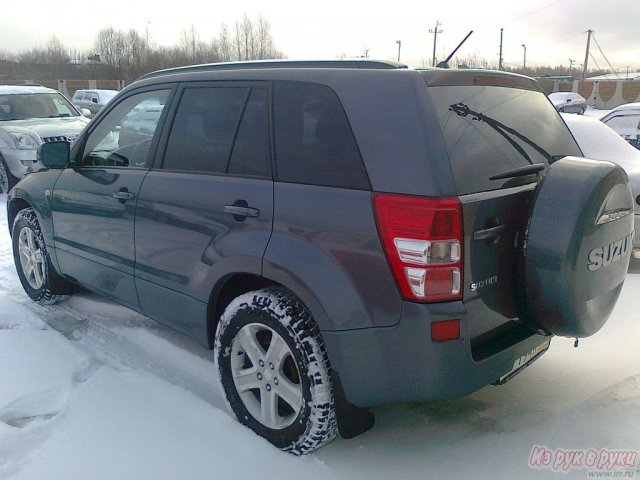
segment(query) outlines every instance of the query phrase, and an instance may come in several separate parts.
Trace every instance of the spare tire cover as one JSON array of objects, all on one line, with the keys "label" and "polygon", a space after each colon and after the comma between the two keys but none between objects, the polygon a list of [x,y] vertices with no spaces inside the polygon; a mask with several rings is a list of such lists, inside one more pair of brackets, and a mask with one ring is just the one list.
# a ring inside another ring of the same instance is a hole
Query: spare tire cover
[{"label": "spare tire cover", "polygon": [[523,249],[524,277],[524,308],[520,315],[524,320],[555,335],[571,337],[584,337],[592,335],[604,325],[616,302],[626,276],[632,249],[634,232],[633,198],[626,174],[620,167],[612,163],[572,157],[566,157],[550,165],[535,191]]}]

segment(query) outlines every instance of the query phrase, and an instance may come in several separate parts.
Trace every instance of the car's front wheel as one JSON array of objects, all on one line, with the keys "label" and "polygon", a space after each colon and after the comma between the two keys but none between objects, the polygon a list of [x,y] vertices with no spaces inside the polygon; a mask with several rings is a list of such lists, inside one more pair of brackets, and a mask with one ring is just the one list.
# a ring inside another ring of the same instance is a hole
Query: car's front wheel
[{"label": "car's front wheel", "polygon": [[58,304],[66,295],[74,290],[75,286],[59,276],[52,265],[49,257],[42,232],[35,211],[31,208],[27,208],[20,211],[15,218],[12,230],[13,254],[18,276],[25,291],[31,299],[43,305]]},{"label": "car's front wheel", "polygon": [[216,333],[215,350],[216,369],[228,403],[239,422],[250,428],[280,449],[296,455],[309,453],[334,439],[337,431],[333,391],[329,374],[329,362],[319,330],[307,308],[292,294],[281,288],[274,287],[247,293],[235,299],[226,309],[219,322]]},{"label": "car's front wheel", "polygon": [[12,174],[8,167],[4,158],[0,154],[0,192],[8,193],[11,188],[17,183],[19,179]]}]

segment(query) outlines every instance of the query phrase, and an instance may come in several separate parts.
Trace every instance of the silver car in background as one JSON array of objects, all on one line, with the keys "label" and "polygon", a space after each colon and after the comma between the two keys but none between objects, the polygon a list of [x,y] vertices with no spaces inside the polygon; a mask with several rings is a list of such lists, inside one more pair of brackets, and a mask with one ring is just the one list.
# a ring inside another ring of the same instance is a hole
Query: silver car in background
[{"label": "silver car in background", "polygon": [[580,115],[584,114],[587,108],[587,102],[582,96],[577,93],[571,92],[555,92],[548,95],[549,99],[557,110],[562,113],[576,113]]},{"label": "silver car in background", "polygon": [[24,174],[29,166],[37,161],[37,149],[43,143],[63,140],[71,142],[89,121],[65,97],[55,90],[40,86],[16,86],[0,85],[0,190],[7,193]]}]

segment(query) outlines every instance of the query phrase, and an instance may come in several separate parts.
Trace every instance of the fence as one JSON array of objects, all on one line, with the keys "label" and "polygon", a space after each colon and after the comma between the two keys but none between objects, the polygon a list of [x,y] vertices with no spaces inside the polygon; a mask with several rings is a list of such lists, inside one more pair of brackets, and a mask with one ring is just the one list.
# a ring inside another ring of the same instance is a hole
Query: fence
[{"label": "fence", "polygon": [[561,82],[542,79],[540,82],[546,93],[568,91],[578,93],[587,100],[588,105],[595,108],[608,110],[627,103],[640,102],[640,81],[588,81]]}]

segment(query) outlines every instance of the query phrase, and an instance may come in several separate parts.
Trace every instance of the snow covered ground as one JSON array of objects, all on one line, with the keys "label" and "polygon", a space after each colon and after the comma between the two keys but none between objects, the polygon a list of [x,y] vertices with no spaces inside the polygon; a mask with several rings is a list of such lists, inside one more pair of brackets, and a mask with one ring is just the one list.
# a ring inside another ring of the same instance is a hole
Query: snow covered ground
[{"label": "snow covered ground", "polygon": [[611,111],[612,110],[604,110],[596,109],[591,107],[587,107],[587,109],[584,114],[584,115],[592,117],[599,119],[603,117]]},{"label": "snow covered ground", "polygon": [[376,409],[376,427],[351,441],[339,439],[308,457],[298,458],[283,454],[235,422],[226,412],[214,380],[210,352],[149,319],[90,293],[79,294],[57,307],[38,307],[24,295],[14,269],[4,205],[7,197],[0,194],[0,478],[20,480],[237,479],[376,479],[423,478],[446,479],[503,479],[590,478],[584,469],[575,469],[566,474],[530,469],[528,461],[533,445],[567,449],[611,449],[640,450],[640,298],[640,265],[631,268],[617,308],[605,328],[592,338],[582,340],[577,350],[570,339],[554,339],[550,351],[531,367],[503,387],[488,387],[459,400],[390,406]]}]

